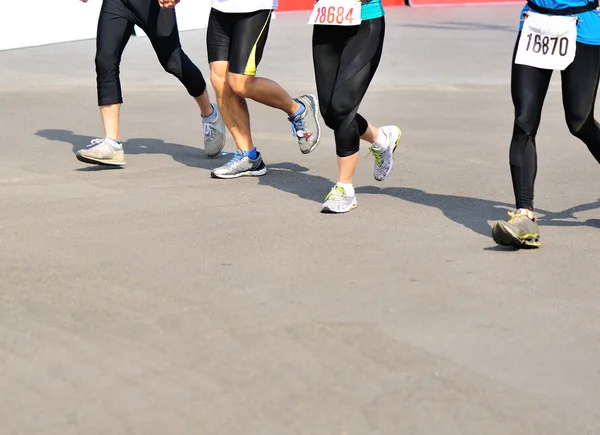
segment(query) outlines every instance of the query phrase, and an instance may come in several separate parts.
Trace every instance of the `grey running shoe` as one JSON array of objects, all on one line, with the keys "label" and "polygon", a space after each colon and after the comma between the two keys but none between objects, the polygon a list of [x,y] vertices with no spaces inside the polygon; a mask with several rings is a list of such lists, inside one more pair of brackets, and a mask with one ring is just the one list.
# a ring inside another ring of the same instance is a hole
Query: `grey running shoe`
[{"label": "grey running shoe", "polygon": [[245,176],[261,176],[267,173],[267,169],[262,159],[262,156],[258,153],[257,158],[253,160],[248,156],[244,156],[239,149],[232,159],[224,165],[215,169],[211,173],[211,177],[225,179],[237,178]]},{"label": "grey running shoe", "polygon": [[349,196],[346,191],[342,186],[336,185],[331,190],[327,196],[323,205],[322,206],[322,213],[346,213],[357,207],[356,195]]},{"label": "grey running shoe", "polygon": [[82,162],[86,163],[110,166],[125,166],[124,153],[123,148],[115,146],[105,139],[93,139],[86,149],[79,150],[76,154],[77,159]]},{"label": "grey running shoe", "polygon": [[297,137],[300,149],[303,154],[307,154],[313,151],[318,145],[321,139],[321,129],[318,117],[318,103],[316,99],[313,95],[304,95],[296,99],[296,101],[304,105],[305,111],[301,114],[293,118],[292,117],[288,118],[292,125],[293,135]]},{"label": "grey running shoe", "polygon": [[530,210],[520,209],[514,212],[509,212],[511,219],[507,222],[501,221],[497,222],[493,228],[492,233],[494,241],[499,245],[510,246],[517,248],[537,248],[541,245],[540,241],[539,228],[533,217],[533,213]]},{"label": "grey running shoe", "polygon": [[219,155],[222,151],[225,145],[227,136],[227,130],[224,122],[216,105],[212,105],[216,115],[216,120],[213,122],[203,122],[204,138],[204,144],[205,154],[209,157],[213,157]]},{"label": "grey running shoe", "polygon": [[378,181],[383,181],[391,174],[394,163],[393,155],[401,139],[401,130],[396,126],[387,126],[380,128],[380,132],[386,137],[386,145],[382,148],[371,146],[370,149],[374,158],[373,177]]}]

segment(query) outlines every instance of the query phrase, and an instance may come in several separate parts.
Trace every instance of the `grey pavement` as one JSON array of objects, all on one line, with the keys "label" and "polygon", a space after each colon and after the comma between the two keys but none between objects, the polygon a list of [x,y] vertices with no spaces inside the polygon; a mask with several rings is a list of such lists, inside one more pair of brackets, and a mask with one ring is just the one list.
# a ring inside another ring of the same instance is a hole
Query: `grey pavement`
[{"label": "grey pavement", "polygon": [[[359,208],[344,216],[320,215],[320,204],[337,175],[332,132],[326,131],[322,145],[308,157],[300,154],[283,113],[251,103],[255,139],[270,169],[261,179],[211,180],[208,171],[225,159],[207,160],[201,149],[201,125],[195,105],[176,80],[162,72],[146,38],[131,39],[123,64],[123,134],[126,140],[127,169],[104,170],[79,164],[73,153],[102,132],[95,102],[94,40],[0,53],[0,393],[0,435],[142,434],[301,435],[579,435],[600,433],[600,325],[599,307],[600,171],[583,144],[569,135],[563,119],[558,75],[551,86],[538,139],[539,163],[536,204],[541,213],[542,248],[534,252],[498,249],[490,238],[490,223],[505,217],[513,202],[508,163],[508,146],[512,128],[509,71],[520,6],[390,9],[384,61],[360,112],[375,124],[399,123],[404,133],[394,174],[382,184],[372,180],[370,159],[361,158],[356,179]],[[260,72],[277,80],[293,94],[314,92],[307,14],[277,16]],[[185,50],[207,72],[204,30],[181,34]]]}]

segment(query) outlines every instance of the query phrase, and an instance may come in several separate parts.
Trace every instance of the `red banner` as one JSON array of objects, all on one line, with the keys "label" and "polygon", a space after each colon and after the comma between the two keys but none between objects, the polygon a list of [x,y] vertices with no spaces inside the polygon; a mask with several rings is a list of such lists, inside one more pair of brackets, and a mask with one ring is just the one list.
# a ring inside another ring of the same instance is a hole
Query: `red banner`
[{"label": "red banner", "polygon": [[484,5],[517,4],[524,4],[526,0],[410,0],[410,6],[451,6],[480,5]]},{"label": "red banner", "polygon": [[[278,11],[293,11],[312,10],[314,4],[314,0],[279,0],[279,6]],[[383,0],[384,6],[405,6],[405,0]]]}]

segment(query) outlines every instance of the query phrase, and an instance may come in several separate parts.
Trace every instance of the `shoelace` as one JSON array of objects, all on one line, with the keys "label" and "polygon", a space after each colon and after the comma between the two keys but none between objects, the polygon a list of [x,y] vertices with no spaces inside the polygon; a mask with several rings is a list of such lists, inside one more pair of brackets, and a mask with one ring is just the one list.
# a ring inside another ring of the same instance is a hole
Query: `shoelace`
[{"label": "shoelace", "polygon": [[340,200],[344,197],[346,193],[344,188],[340,186],[336,185],[332,189],[327,196],[326,200],[333,200],[335,201]]},{"label": "shoelace", "polygon": [[242,153],[238,152],[224,165],[227,166],[233,166],[236,164],[244,158],[244,156]]},{"label": "shoelace", "polygon": [[91,140],[90,144],[87,145],[87,148],[89,148],[102,144],[104,141],[104,139],[97,138],[92,140]]},{"label": "shoelace", "polygon": [[301,119],[291,121],[292,127],[292,132],[294,137],[300,138],[304,138],[305,136],[305,128],[302,117]]},{"label": "shoelace", "polygon": [[205,139],[211,140],[215,138],[215,132],[216,128],[212,123],[206,122],[208,123],[204,123],[203,130],[203,134],[204,132]]},{"label": "shoelace", "polygon": [[374,147],[370,147],[369,150],[370,150],[368,155],[367,153],[367,156],[372,153],[376,164],[379,167],[381,167],[383,163],[383,150],[381,149],[375,149]]}]

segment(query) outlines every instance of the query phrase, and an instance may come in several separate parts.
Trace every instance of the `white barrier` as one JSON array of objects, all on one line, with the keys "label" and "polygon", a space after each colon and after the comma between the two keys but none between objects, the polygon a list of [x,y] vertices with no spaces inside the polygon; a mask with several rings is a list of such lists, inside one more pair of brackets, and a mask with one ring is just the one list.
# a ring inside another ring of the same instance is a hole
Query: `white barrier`
[{"label": "white barrier", "polygon": [[[92,39],[96,37],[97,20],[102,0],[90,0],[86,3],[76,0],[20,0],[10,1],[0,0],[2,4],[0,11],[0,50],[35,46],[86,39]],[[210,0],[183,0],[177,8],[178,23],[181,31],[203,28],[206,26],[210,9]],[[136,28],[136,34],[144,34]]]}]

